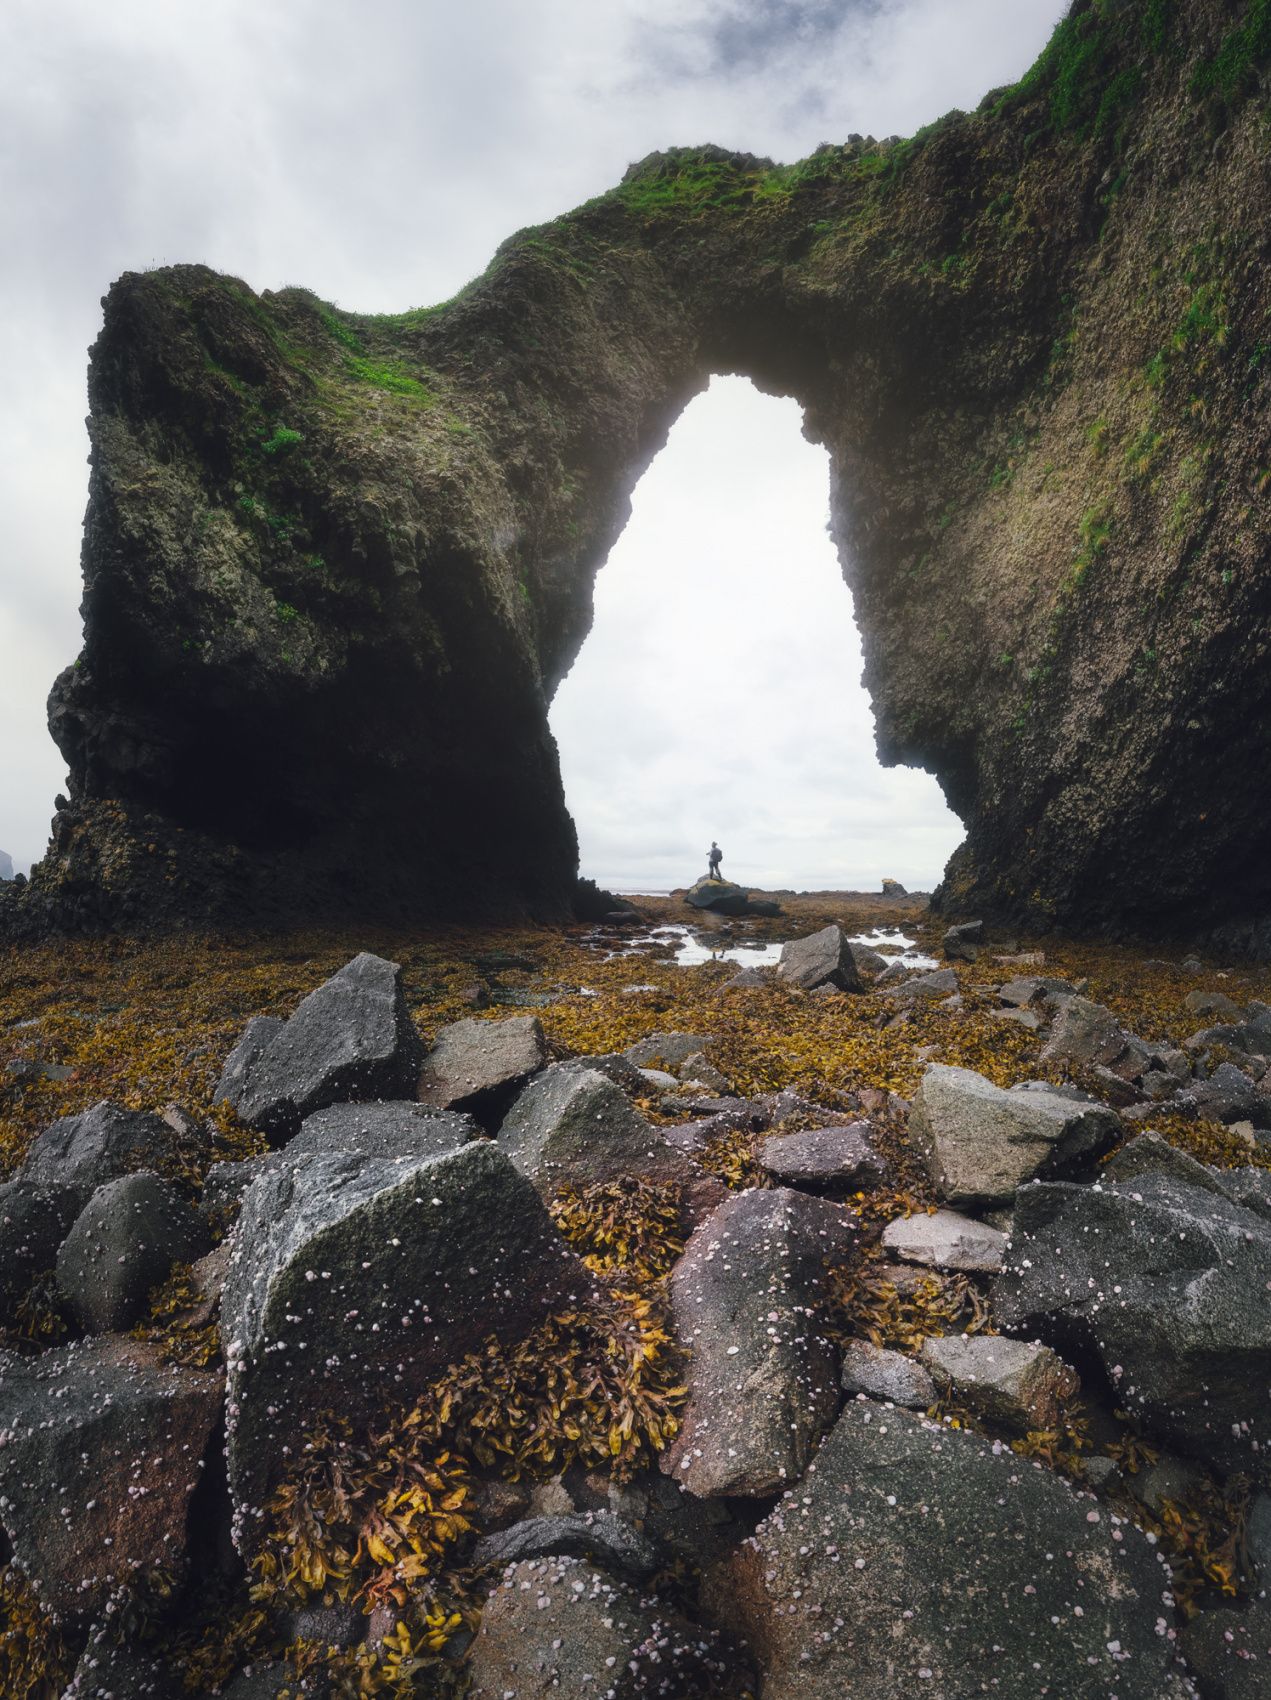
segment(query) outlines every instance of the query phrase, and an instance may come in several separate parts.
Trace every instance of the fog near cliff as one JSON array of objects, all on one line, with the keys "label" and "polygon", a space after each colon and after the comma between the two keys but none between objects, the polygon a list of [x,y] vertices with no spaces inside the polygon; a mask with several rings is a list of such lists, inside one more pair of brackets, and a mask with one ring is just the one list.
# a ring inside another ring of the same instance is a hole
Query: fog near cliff
[{"label": "fog near cliff", "polygon": [[[79,542],[87,479],[84,368],[106,287],[123,270],[198,259],[263,289],[301,282],[352,310],[396,310],[445,298],[482,269],[501,240],[611,187],[629,162],[663,146],[709,141],[790,160],[850,133],[905,133],[1021,74],[1045,42],[1061,0],[605,0],[471,0],[461,8],[398,0],[219,0],[203,7],[155,0],[11,0],[0,15],[0,176],[10,237],[0,261],[0,725],[4,742],[0,843],[23,866],[43,852],[51,803],[65,773],[44,724],[47,687],[79,649]],[[693,875],[711,833],[733,850],[725,868],[757,883],[830,884],[885,872],[929,883],[957,835],[931,786],[877,769],[845,595],[826,550],[824,458],[797,441],[793,406],[764,401],[763,520],[751,514],[752,552],[725,543],[728,522],[760,495],[755,476],[729,484],[726,445],[738,454],[756,406],[739,403],[723,415],[691,412],[637,499],[638,519],[598,584],[598,627],[554,713],[588,871],[629,884],[663,884]],[[765,711],[741,742],[705,733],[725,682],[742,672]],[[710,565],[725,550],[735,599],[755,623],[712,645]],[[771,625],[777,599],[799,602],[793,636]],[[589,673],[603,688],[583,709],[570,709]]]}]

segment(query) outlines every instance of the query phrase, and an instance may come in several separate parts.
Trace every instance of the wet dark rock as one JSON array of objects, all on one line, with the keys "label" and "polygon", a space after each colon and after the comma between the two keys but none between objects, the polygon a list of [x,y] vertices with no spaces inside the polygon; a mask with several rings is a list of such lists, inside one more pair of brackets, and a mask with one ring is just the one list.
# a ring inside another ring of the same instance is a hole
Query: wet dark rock
[{"label": "wet dark rock", "polygon": [[119,1178],[97,1189],[74,1222],[56,1257],[57,1285],[79,1322],[90,1332],[103,1333],[125,1329],[147,1312],[150,1290],[165,1280],[175,1262],[191,1263],[209,1248],[206,1222],[170,1183],[146,1171]]},{"label": "wet dark rock", "polygon": [[942,948],[946,959],[964,961],[970,963],[977,961],[984,934],[983,922],[978,919],[950,926],[942,937]]},{"label": "wet dark rock", "polygon": [[922,1347],[922,1361],[941,1390],[951,1394],[955,1401],[990,1420],[1022,1432],[1055,1428],[1062,1406],[1080,1387],[1077,1373],[1045,1345],[997,1336],[929,1337]]},{"label": "wet dark rock", "polygon": [[206,1175],[199,1203],[199,1210],[209,1222],[222,1228],[236,1212],[246,1192],[253,1182],[275,1162],[278,1153],[269,1153],[212,1165]]},{"label": "wet dark rock", "polygon": [[881,892],[884,896],[894,898],[904,897],[908,895],[906,888],[899,882],[890,878],[884,878],[881,885]]},{"label": "wet dark rock", "polygon": [[662,1469],[698,1497],[733,1495],[761,1497],[798,1478],[839,1407],[838,1355],[821,1334],[813,1311],[823,1296],[827,1262],[842,1262],[854,1248],[854,1220],[842,1206],[783,1188],[735,1193],[697,1229],[672,1274],[671,1299],[678,1338],[689,1348],[688,1401],[679,1433],[660,1460]]},{"label": "wet dark rock", "polygon": [[21,1179],[73,1190],[83,1205],[99,1186],[130,1173],[160,1165],[172,1145],[171,1131],[159,1116],[125,1109],[104,1099],[87,1111],[59,1119],[35,1138],[17,1174]]},{"label": "wet dark rock", "polygon": [[480,1129],[468,1115],[432,1109],[412,1100],[332,1105],[307,1117],[299,1133],[285,1147],[286,1158],[343,1151],[369,1158],[412,1158],[436,1156],[479,1136]]},{"label": "wet dark rock", "polygon": [[682,1622],[657,1601],[643,1600],[629,1586],[577,1557],[531,1559],[511,1566],[487,1601],[472,1650],[470,1700],[562,1700],[566,1696],[596,1696],[596,1700],[678,1700],[682,1696],[708,1691],[724,1666],[709,1634]]},{"label": "wet dark rock", "polygon": [[591,1291],[592,1279],[559,1239],[536,1193],[492,1141],[477,1140],[434,1157],[371,1160],[340,1152],[291,1159],[262,1173],[245,1196],[222,1305],[221,1330],[229,1371],[228,1455],[240,1550],[251,1547],[255,1513],[291,1439],[319,1410],[335,1406],[350,1415],[382,1399],[386,1384],[403,1400],[423,1389],[440,1371],[494,1334],[506,1341],[518,1340],[571,1295],[577,1299]]},{"label": "wet dark rock", "polygon": [[876,1346],[865,1340],[853,1340],[843,1349],[841,1382],[845,1392],[912,1409],[926,1409],[936,1402],[937,1390],[930,1373],[920,1362],[897,1351]]},{"label": "wet dark rock", "polygon": [[279,1031],[250,1027],[226,1065],[217,1089],[217,1100],[230,1103],[244,1122],[277,1136],[289,1137],[309,1114],[328,1105],[351,1100],[408,1098],[414,1095],[423,1051],[403,999],[400,966],[363,952],[305,998]]},{"label": "wet dark rock", "polygon": [[1088,1187],[1043,1182],[1020,1190],[1006,1271],[995,1286],[994,1307],[1000,1326],[1024,1329],[1098,1353],[1121,1404],[1154,1433],[1223,1470],[1254,1467],[1264,1472],[1271,1429],[1264,1401],[1254,1393],[1271,1378],[1271,1309],[1265,1301],[1271,1279],[1271,1221],[1205,1187],[1193,1185],[1169,1172],[1148,1170],[1127,1180]]},{"label": "wet dark rock", "polygon": [[927,1068],[914,1099],[909,1122],[910,1135],[927,1168],[938,1196],[954,1205],[986,1205],[1008,1202],[1020,1185],[1039,1174],[1061,1174],[1098,1155],[1120,1131],[1120,1119],[1107,1108],[1075,1103],[1046,1089],[1001,1089],[973,1070],[935,1064]]},{"label": "wet dark rock", "polygon": [[552,1556],[567,1556],[592,1561],[611,1573],[639,1584],[648,1581],[665,1561],[657,1547],[625,1520],[607,1511],[537,1517],[477,1540],[470,1560],[475,1567],[503,1565]]},{"label": "wet dark rock", "polygon": [[91,1635],[61,1700],[188,1700],[180,1672],[172,1669],[170,1662],[145,1651],[119,1646],[104,1629]]},{"label": "wet dark rock", "polygon": [[548,1052],[539,1018],[525,1015],[495,1021],[466,1019],[440,1029],[424,1060],[417,1095],[421,1103],[436,1109],[467,1110],[492,1127],[522,1085],[548,1062]]},{"label": "wet dark rock", "polygon": [[897,1218],[887,1224],[882,1235],[882,1245],[895,1256],[905,1261],[953,1271],[996,1273],[1001,1269],[1006,1246],[1006,1236],[996,1229],[946,1209],[940,1209],[931,1214],[919,1213],[907,1218]]},{"label": "wet dark rock", "polygon": [[198,1484],[205,1450],[221,1410],[223,1384],[219,1375],[162,1365],[151,1350],[129,1339],[106,1338],[50,1350],[31,1360],[0,1352],[0,1395],[4,1440],[0,1448],[0,1518],[18,1563],[33,1581],[43,1603],[58,1617],[81,1620],[100,1613],[116,1590],[137,1584],[141,1573],[157,1565],[178,1578],[184,1562],[190,1502]]},{"label": "wet dark rock", "polygon": [[1261,1126],[1271,1122],[1271,1096],[1263,1092],[1250,1076],[1230,1062],[1222,1062],[1208,1079],[1196,1081],[1177,1094],[1171,1108],[1200,1118],[1229,1123],[1248,1119]]},{"label": "wet dark rock", "polygon": [[697,1217],[713,1208],[725,1194],[722,1185],[665,1140],[662,1131],[646,1121],[609,1077],[574,1062],[551,1066],[529,1084],[510,1110],[498,1133],[498,1146],[530,1181],[547,1203],[564,1184],[580,1187],[632,1177],[655,1183],[674,1183],[684,1188],[690,1211]]},{"label": "wet dark rock", "polygon": [[701,880],[685,893],[684,902],[694,908],[732,916],[739,916],[747,913],[749,908],[749,897],[745,889],[729,882]]},{"label": "wet dark rock", "polygon": [[838,925],[829,925],[816,933],[787,943],[783,946],[777,970],[778,975],[785,984],[806,991],[829,985],[846,992],[861,992],[864,986],[848,937]]},{"label": "wet dark rock", "polygon": [[34,1277],[53,1268],[59,1248],[80,1209],[79,1194],[73,1189],[18,1178],[0,1185],[0,1321],[11,1319],[14,1307],[29,1290]]},{"label": "wet dark rock", "polygon": [[294,1693],[294,1677],[288,1666],[282,1663],[261,1661],[233,1677],[223,1690],[220,1700],[278,1700],[284,1693],[291,1697]]},{"label": "wet dark rock", "polygon": [[887,1176],[887,1166],[870,1141],[870,1125],[866,1121],[775,1135],[766,1139],[760,1150],[760,1162],[778,1182],[795,1186],[849,1185],[864,1188],[880,1184]]},{"label": "wet dark rock", "polygon": [[849,940],[850,949],[859,974],[862,980],[870,982],[877,981],[880,976],[885,973],[889,965],[888,959],[870,946],[858,940]]},{"label": "wet dark rock", "polygon": [[1158,1630],[1169,1575],[1147,1539],[1129,1522],[1114,1529],[1111,1516],[1057,1477],[965,1431],[951,1431],[903,1411],[861,1401],[849,1404],[801,1483],[781,1501],[740,1550],[728,1578],[733,1600],[765,1674],[763,1700],[839,1700],[856,1693],[874,1700],[908,1700],[928,1692],[961,1697],[988,1691],[1031,1698],[1048,1690],[1066,1700],[1183,1700],[1187,1689],[1171,1675],[1172,1643]]},{"label": "wet dark rock", "polygon": [[1060,1001],[1050,1036],[1041,1053],[1041,1060],[1046,1063],[1059,1062],[1078,1067],[1100,1065],[1126,1080],[1137,1079],[1151,1063],[1149,1049],[1138,1039],[1124,1030],[1111,1011],[1075,994]]},{"label": "wet dark rock", "polygon": [[1184,1626],[1180,1634],[1180,1647],[1189,1669],[1198,1680],[1204,1700],[1266,1700],[1271,1672],[1271,1601],[1260,1595],[1243,1610],[1223,1606],[1201,1611]]},{"label": "wet dark rock", "polygon": [[354,1605],[338,1603],[324,1604],[318,1599],[288,1613],[284,1624],[287,1641],[303,1640],[316,1643],[323,1647],[349,1648],[356,1645],[366,1638],[367,1619]]},{"label": "wet dark rock", "polygon": [[216,1089],[216,1101],[223,1101],[235,1106],[245,1100],[256,1068],[264,1054],[284,1030],[286,1022],[278,1017],[259,1015],[249,1019],[239,1039],[223,1065]]}]

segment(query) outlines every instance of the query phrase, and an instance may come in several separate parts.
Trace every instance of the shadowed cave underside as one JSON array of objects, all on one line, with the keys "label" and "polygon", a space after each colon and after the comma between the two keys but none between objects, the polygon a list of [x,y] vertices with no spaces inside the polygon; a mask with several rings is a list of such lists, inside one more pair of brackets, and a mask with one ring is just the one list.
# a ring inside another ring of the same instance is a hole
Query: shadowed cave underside
[{"label": "shadowed cave underside", "polygon": [[651,156],[608,195],[505,243],[484,275],[443,306],[372,318],[336,310],[301,288],[263,294],[197,265],[123,276],[110,292],[90,369],[92,473],[84,543],[84,653],[53,685],[49,721],[72,778],[29,888],[5,897],[11,933],[287,920],[317,913],[560,917],[570,911],[578,855],[545,711],[589,629],[593,578],[628,517],[630,492],[686,403],[716,373],[739,373],[803,406],[806,434],[830,451],[833,526],[861,628],[882,760],[931,770],[968,829],[940,890],[944,909],[1077,929],[1221,937],[1230,948],[1271,949],[1266,763],[1269,738],[1267,256],[1271,211],[1261,11],[1209,0],[1143,7],[1078,4],[1026,79],[905,142],[830,145],[793,167],[704,147]]}]

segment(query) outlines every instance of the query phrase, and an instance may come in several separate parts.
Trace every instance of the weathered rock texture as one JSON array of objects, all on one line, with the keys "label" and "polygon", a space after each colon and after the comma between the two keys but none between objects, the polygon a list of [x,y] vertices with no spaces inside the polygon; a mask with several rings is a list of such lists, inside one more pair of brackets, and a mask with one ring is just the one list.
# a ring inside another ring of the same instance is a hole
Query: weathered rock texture
[{"label": "weathered rock texture", "polygon": [[1266,544],[1268,238],[1271,213],[1260,68],[1271,55],[1264,10],[1228,0],[1079,1],[1023,81],[903,142],[828,145],[791,167],[706,147],[651,156],[577,212],[508,239],[483,276],[445,305],[374,317],[334,310],[302,288],[263,293],[198,265],[127,274],[110,290],[90,372],[92,475],[84,551],[85,649],[52,689],[50,726],[70,768],[70,797],[28,891],[3,898],[18,927],[85,926],[322,907],[564,910],[577,855],[545,711],[591,625],[593,577],[628,517],[630,492],[681,410],[715,372],[739,372],[803,405],[807,434],[830,450],[834,528],[862,630],[882,758],[934,771],[969,833],[942,887],[947,910],[1088,924],[1226,926],[1245,943],[1271,938],[1271,862],[1262,781],[1271,705]]}]

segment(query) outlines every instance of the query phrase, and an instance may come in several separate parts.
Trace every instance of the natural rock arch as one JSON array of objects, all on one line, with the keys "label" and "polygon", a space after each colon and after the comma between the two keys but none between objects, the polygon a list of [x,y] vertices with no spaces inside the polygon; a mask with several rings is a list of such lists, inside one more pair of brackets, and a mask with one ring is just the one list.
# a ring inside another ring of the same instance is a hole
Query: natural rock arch
[{"label": "natural rock arch", "polygon": [[337,311],[300,289],[262,295],[198,266],[127,275],[110,292],[90,374],[93,469],[85,538],[85,651],[53,688],[49,720],[73,776],[48,855],[13,911],[20,926],[133,924],[322,911],[566,911],[577,855],[546,723],[546,702],[588,631],[591,581],[626,519],[629,493],[685,402],[716,372],[736,372],[802,403],[808,434],[830,449],[833,515],[856,603],[883,759],[927,767],[969,829],[944,885],[944,902],[1068,924],[1197,929],[1228,923],[1252,940],[1271,893],[1263,783],[1269,720],[1267,525],[1267,176],[1260,13],[1208,0],[1139,6],[1079,1],[1024,82],[906,142],[850,141],[788,168],[706,147],[650,157],[608,195],[503,245],[486,274],[444,306],[375,319]]}]

